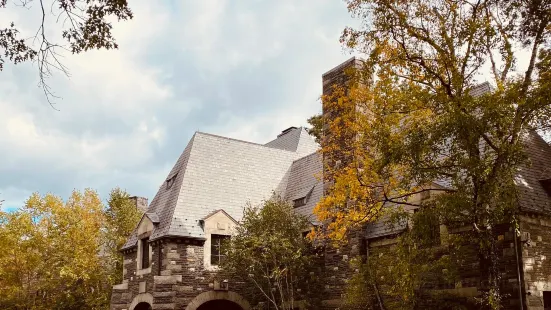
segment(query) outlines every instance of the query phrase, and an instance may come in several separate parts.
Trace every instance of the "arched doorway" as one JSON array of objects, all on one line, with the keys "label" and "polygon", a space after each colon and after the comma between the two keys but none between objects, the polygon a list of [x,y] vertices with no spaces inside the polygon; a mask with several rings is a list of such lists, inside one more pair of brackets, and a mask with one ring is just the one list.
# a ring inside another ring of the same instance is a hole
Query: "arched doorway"
[{"label": "arched doorway", "polygon": [[244,310],[242,307],[235,303],[227,300],[210,300],[212,301],[208,301],[197,308],[197,310]]},{"label": "arched doorway", "polygon": [[152,310],[152,308],[150,304],[146,302],[142,302],[138,303],[135,307],[134,310]]},{"label": "arched doorway", "polygon": [[153,297],[151,294],[147,293],[140,293],[134,297],[131,303],[128,308],[130,310],[150,310],[152,309],[151,305],[153,304]]},{"label": "arched doorway", "polygon": [[250,310],[251,307],[247,300],[238,294],[234,292],[230,291],[209,291],[200,294],[193,299],[187,306],[184,310],[216,310],[220,309],[225,310]]}]

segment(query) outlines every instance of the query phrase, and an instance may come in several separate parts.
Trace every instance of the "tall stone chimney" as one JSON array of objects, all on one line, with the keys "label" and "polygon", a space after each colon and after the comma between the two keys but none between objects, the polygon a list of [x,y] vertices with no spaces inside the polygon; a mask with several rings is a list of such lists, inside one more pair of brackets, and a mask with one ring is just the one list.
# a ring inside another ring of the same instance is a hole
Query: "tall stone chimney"
[{"label": "tall stone chimney", "polygon": [[137,209],[141,210],[142,212],[146,212],[146,211],[148,207],[148,199],[144,197],[134,196],[130,197],[129,197],[133,202]]},{"label": "tall stone chimney", "polygon": [[333,97],[336,88],[340,88],[344,91],[344,95],[348,94],[350,89],[362,82],[361,76],[363,64],[362,60],[353,57],[330,70],[322,75],[323,91],[322,109],[323,125],[323,137],[321,143],[323,147],[328,143],[340,145],[337,149],[329,153],[325,152],[323,160],[324,166],[324,187],[327,189],[331,185],[334,178],[331,169],[346,165],[351,160],[350,143],[356,135],[343,125],[345,124],[335,123],[333,129],[338,128],[340,135],[338,138],[333,135],[329,126],[330,121],[334,120],[339,115],[350,112],[345,112],[345,109],[353,109],[351,113],[355,113],[356,107],[352,102],[349,106],[337,106],[335,103],[338,98]]},{"label": "tall stone chimney", "polygon": [[[329,144],[338,147],[327,149],[323,152],[323,173],[324,195],[328,195],[334,182],[336,172],[341,168],[347,166],[351,163],[353,142],[357,135],[351,128],[347,128],[347,124],[340,122],[338,116],[349,115],[354,119],[359,111],[355,101],[348,101],[346,105],[336,103],[341,95],[348,96],[352,87],[366,85],[368,80],[363,75],[366,71],[362,60],[353,57],[322,75],[323,89],[322,112],[323,122],[323,135],[321,143],[323,148]],[[348,257],[356,257],[360,252],[363,234],[363,229],[349,231],[347,237],[348,242],[347,246],[338,249],[331,246],[325,247],[325,266],[327,271],[325,277],[325,284],[333,286],[331,290],[325,292],[322,303],[333,306],[332,308],[337,308],[342,302],[342,293],[346,288],[345,281],[334,281],[335,277],[347,279],[353,276],[355,272],[348,261]],[[343,93],[335,93],[335,88],[343,89]],[[331,129],[328,123],[332,123]],[[338,270],[335,274],[332,270]]]}]

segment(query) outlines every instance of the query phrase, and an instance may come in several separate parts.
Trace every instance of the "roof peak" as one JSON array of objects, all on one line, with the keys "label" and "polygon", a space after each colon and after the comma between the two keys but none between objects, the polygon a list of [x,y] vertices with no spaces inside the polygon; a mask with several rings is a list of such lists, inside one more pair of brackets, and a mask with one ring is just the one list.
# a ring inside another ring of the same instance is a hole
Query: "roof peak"
[{"label": "roof peak", "polygon": [[284,135],[297,129],[303,130],[302,129],[302,127],[290,126],[292,127],[287,128],[282,131],[281,132],[279,135],[277,135],[278,138]]}]

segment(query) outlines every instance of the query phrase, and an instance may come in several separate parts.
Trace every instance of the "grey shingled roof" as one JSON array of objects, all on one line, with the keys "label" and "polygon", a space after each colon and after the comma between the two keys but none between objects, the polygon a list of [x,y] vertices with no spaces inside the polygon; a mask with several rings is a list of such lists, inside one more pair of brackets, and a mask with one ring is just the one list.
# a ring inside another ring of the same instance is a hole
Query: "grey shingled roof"
[{"label": "grey shingled roof", "polygon": [[365,237],[368,239],[376,238],[385,236],[394,235],[403,232],[407,227],[407,223],[403,222],[396,223],[390,224],[386,220],[382,219],[378,221],[372,222],[367,224],[365,230]]},{"label": "grey shingled roof", "polygon": [[[158,222],[149,238],[153,240],[167,236],[176,236],[194,238],[204,238],[204,233],[199,221],[215,211],[222,209],[238,222],[242,218],[243,208],[247,203],[256,204],[269,197],[275,192],[284,196],[293,163],[298,159],[310,153],[318,147],[313,138],[308,135],[303,128],[295,128],[267,145],[263,145],[204,133],[196,132],[152,200],[146,213],[158,215]],[[135,231],[122,248],[126,249],[135,246],[137,240]],[[274,145],[285,145],[294,151],[279,148]]]},{"label": "grey shingled roof", "polygon": [[[318,178],[322,168],[322,157],[317,151],[319,147],[303,128],[291,128],[288,132],[263,145],[199,132],[195,134],[164,181],[148,208],[147,215],[153,222],[158,222],[150,238],[155,239],[167,236],[176,236],[196,238],[205,238],[200,223],[201,219],[219,210],[223,210],[237,221],[241,220],[243,208],[247,202],[257,204],[270,197],[273,191],[283,195],[288,201],[308,196],[306,205],[296,208],[298,213],[313,217],[313,209],[323,194],[323,183]],[[551,148],[537,133],[531,133],[525,139],[526,149],[532,165],[523,166],[516,181],[519,187],[519,203],[523,211],[551,214],[550,199],[538,180],[551,178]],[[383,220],[366,225],[366,237],[373,238],[394,234],[405,229],[405,223],[390,228]],[[487,82],[473,88],[473,94],[479,95],[492,89]],[[122,249],[135,246],[137,240],[134,232]],[[451,186],[447,180],[434,182],[445,187]]]},{"label": "grey shingled roof", "polygon": [[522,211],[551,215],[551,200],[539,180],[551,179],[551,147],[544,141],[542,137],[535,132],[528,132],[523,140],[525,146],[525,150],[529,160],[520,170],[515,181],[518,188],[519,200],[519,204]]},{"label": "grey shingled roof", "polygon": [[285,199],[290,201],[306,197],[308,198],[305,205],[295,209],[297,212],[310,217],[312,222],[316,222],[317,221],[313,215],[313,210],[316,205],[323,195],[323,182],[320,174],[322,170],[322,155],[316,152],[294,161],[291,167],[285,193]]},{"label": "grey shingled roof", "polygon": [[282,135],[275,139],[265,144],[265,146],[295,152],[302,154],[309,154],[314,152],[318,150],[319,146],[309,135],[303,127],[295,128],[286,134]]}]

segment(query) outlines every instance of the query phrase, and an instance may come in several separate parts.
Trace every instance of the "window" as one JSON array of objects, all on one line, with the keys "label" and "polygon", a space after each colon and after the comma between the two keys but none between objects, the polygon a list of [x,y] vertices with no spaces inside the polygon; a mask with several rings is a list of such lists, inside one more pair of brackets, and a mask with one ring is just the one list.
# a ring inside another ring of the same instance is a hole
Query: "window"
[{"label": "window", "polygon": [[543,291],[543,298],[544,310],[551,310],[551,291]]},{"label": "window", "polygon": [[423,241],[421,247],[430,246],[435,246],[441,244],[440,233],[440,224],[438,216],[428,210],[421,210],[421,208],[414,209],[414,221],[413,225],[419,225],[423,228],[417,232]]},{"label": "window", "polygon": [[306,204],[306,197],[302,197],[304,198],[301,198],[293,200],[293,207],[295,208],[303,206]]},{"label": "window", "polygon": [[551,179],[546,179],[542,180],[539,180],[540,183],[548,195],[551,196]]},{"label": "window", "polygon": [[145,269],[149,267],[150,262],[149,261],[149,243],[148,245],[149,238],[145,238],[140,240],[141,244],[141,269]]},{"label": "window", "polygon": [[230,239],[230,236],[224,235],[211,234],[211,264],[212,266],[216,266],[220,264],[222,262],[225,257],[224,252],[225,252],[223,248],[226,241]]},{"label": "window", "polygon": [[171,177],[170,178],[166,180],[166,188],[167,190],[171,188],[175,181],[176,177],[179,174],[177,173]]}]

